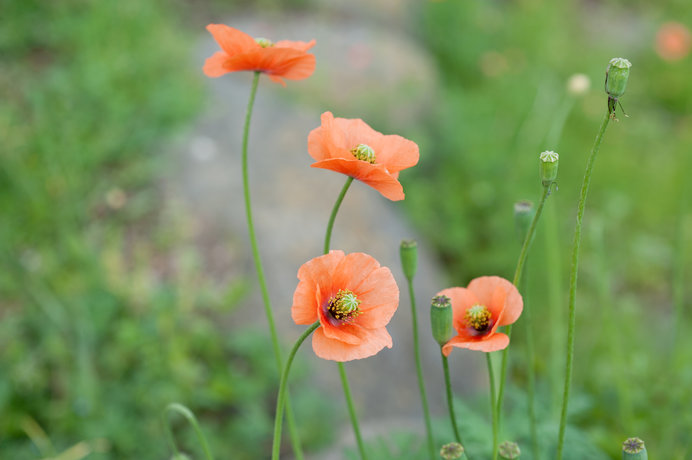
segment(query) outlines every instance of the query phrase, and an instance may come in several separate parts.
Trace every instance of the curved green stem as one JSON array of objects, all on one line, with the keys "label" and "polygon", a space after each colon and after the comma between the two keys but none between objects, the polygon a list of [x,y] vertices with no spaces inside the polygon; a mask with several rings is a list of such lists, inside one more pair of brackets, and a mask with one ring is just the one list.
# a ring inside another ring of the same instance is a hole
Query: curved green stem
[{"label": "curved green stem", "polygon": [[281,435],[283,415],[283,410],[287,395],[286,394],[287,383],[290,370],[296,352],[308,336],[316,329],[320,326],[320,322],[316,321],[300,336],[289,353],[285,366],[282,372],[277,400],[276,414],[275,417],[274,432],[272,454],[272,459],[277,460],[279,457],[279,453],[281,441]]},{"label": "curved green stem", "polygon": [[365,460],[367,457],[363,441],[361,435],[354,404],[352,398],[344,364],[340,361],[338,364],[340,375],[345,397],[347,403],[349,414],[354,431],[354,433],[361,459]]},{"label": "curved green stem", "polygon": [[[256,71],[253,78],[246,114],[242,144],[242,170],[243,186],[248,232],[265,311],[269,326],[273,349],[279,373],[283,369],[280,345],[274,319],[265,276],[259,252],[254,226],[250,195],[248,167],[248,144],[250,124],[260,73]],[[299,460],[304,459],[290,400],[287,397],[286,406],[287,422],[295,456]]]},{"label": "curved green stem", "polygon": [[444,373],[446,392],[447,401],[451,424],[454,432],[455,440],[459,443],[463,445],[459,431],[457,426],[454,407],[453,400],[453,396],[448,362],[448,358],[441,352]]},{"label": "curved green stem", "polygon": [[496,460],[498,455],[498,414],[496,410],[496,402],[495,383],[494,372],[490,353],[486,353],[490,392],[490,401],[492,424],[492,440],[493,445],[492,450],[492,459]]},{"label": "curved green stem", "polygon": [[437,456],[432,433],[432,429],[426,393],[421,361],[417,317],[417,312],[413,284],[411,279],[407,279],[412,311],[412,323],[414,347],[414,354],[416,366],[419,388],[425,423],[426,428],[428,448],[431,460],[434,460]]},{"label": "curved green stem", "polygon": [[353,177],[348,177],[335,203],[331,213],[327,227],[325,238],[324,247],[324,254],[329,253],[332,232],[334,223],[339,209],[342,202],[348,190],[354,179]]},{"label": "curved green stem", "polygon": [[[543,186],[543,192],[533,218],[524,239],[515,271],[513,280],[513,284],[517,286],[522,277],[524,267],[535,232],[539,220],[550,192],[551,185]],[[500,377],[497,402],[496,413],[498,424],[498,430],[501,422],[504,393],[508,361],[508,354],[509,346],[502,351],[502,358],[500,370]],[[511,338],[512,326],[511,324],[506,327],[506,334]]]},{"label": "curved green stem", "polygon": [[556,459],[561,460],[563,451],[568,405],[572,376],[574,348],[574,340],[576,317],[576,294],[579,256],[582,228],[582,223],[588,191],[591,179],[594,162],[610,119],[610,115],[606,113],[594,142],[587,164],[581,190],[577,213],[574,238],[572,250],[569,293],[569,318],[567,340],[567,352],[563,398],[558,439]]},{"label": "curved green stem", "polygon": [[181,415],[192,425],[194,429],[207,460],[213,460],[213,455],[212,455],[205,437],[201,430],[197,420],[192,411],[183,405],[178,403],[171,403],[164,409],[164,426],[166,430],[169,442],[175,454],[179,454],[180,452],[176,444],[169,422],[171,413],[177,413]]}]

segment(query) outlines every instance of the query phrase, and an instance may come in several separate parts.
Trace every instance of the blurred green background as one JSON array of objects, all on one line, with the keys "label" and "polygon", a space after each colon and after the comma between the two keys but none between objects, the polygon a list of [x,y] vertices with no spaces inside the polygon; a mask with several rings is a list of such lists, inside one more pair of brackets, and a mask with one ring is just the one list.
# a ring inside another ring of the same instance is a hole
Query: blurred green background
[{"label": "blurred green background", "polygon": [[[0,0],[0,358],[0,459],[52,458],[74,445],[94,459],[163,459],[170,454],[161,427],[161,412],[169,401],[184,401],[198,414],[220,459],[232,444],[236,458],[264,458],[272,420],[276,375],[272,360],[265,360],[265,337],[255,331],[229,337],[222,329],[248,290],[243,278],[221,286],[206,277],[183,211],[173,203],[162,203],[157,183],[166,167],[161,148],[181,137],[202,109],[204,79],[191,51],[205,24],[235,12],[302,11],[321,7],[316,0],[246,3],[215,1]],[[657,33],[672,20],[690,29],[692,10],[688,1],[445,1],[413,3],[401,29],[431,53],[440,84],[430,117],[407,132],[387,124],[385,107],[379,129],[408,136],[421,145],[421,164],[404,177],[406,214],[439,253],[452,279],[462,285],[475,276],[492,273],[511,278],[519,249],[511,215],[514,201],[538,198],[537,155],[547,148],[561,153],[559,191],[551,195],[530,256],[528,302],[534,311],[539,407],[545,453],[552,452],[561,383],[569,251],[579,189],[587,154],[607,105],[602,86],[606,61],[620,55],[634,63],[623,105],[630,116],[610,126],[597,164],[588,203],[580,279],[572,447],[589,446],[616,459],[622,439],[635,434],[647,440],[652,458],[689,459],[692,454],[692,341],[689,308],[692,241],[689,172],[692,168],[692,59],[689,54],[673,55],[670,40],[657,48]],[[521,412],[527,369],[520,351],[513,354],[508,431],[531,452]],[[319,419],[324,410],[311,394],[296,394],[313,426],[301,426],[308,449],[316,449],[334,436]],[[591,80],[591,89],[578,95],[567,92],[568,77],[582,72]],[[189,451],[197,451],[188,429],[181,423],[176,431]],[[513,341],[521,351],[526,331],[522,324]],[[309,378],[309,370],[302,366],[296,378]],[[392,442],[407,445],[407,437],[395,437]],[[568,458],[586,458],[575,449]]]}]

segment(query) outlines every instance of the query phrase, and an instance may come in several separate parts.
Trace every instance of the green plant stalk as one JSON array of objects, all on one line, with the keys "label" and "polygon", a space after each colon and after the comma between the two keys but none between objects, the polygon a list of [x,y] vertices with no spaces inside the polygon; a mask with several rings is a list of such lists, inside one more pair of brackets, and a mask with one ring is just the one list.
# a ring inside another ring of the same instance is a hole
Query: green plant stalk
[{"label": "green plant stalk", "polygon": [[299,348],[308,336],[316,329],[320,326],[320,322],[316,321],[300,336],[289,353],[286,363],[281,376],[277,401],[274,429],[272,453],[272,460],[278,460],[280,452],[282,423],[283,419],[283,410],[286,400],[287,383],[292,363],[296,353]]},{"label": "green plant stalk", "polygon": [[[278,370],[280,373],[283,367],[279,340],[274,319],[265,276],[259,252],[254,226],[250,195],[248,167],[248,144],[250,123],[259,80],[260,72],[256,71],[253,78],[246,114],[242,145],[242,171],[244,198],[248,230],[251,246],[265,311],[269,326],[273,349]],[[286,401],[286,413],[287,423],[295,457],[299,460],[304,459],[289,395]]]},{"label": "green plant stalk", "polygon": [[588,191],[591,179],[594,162],[610,120],[610,115],[606,112],[588,159],[581,190],[577,213],[574,238],[572,250],[569,295],[569,316],[564,387],[556,459],[561,460],[563,452],[569,396],[571,386],[574,350],[574,340],[576,321],[576,294],[579,256],[582,228],[582,223]]},{"label": "green plant stalk", "polygon": [[341,204],[348,190],[354,179],[354,178],[349,176],[346,181],[335,203],[331,213],[327,227],[325,238],[323,254],[327,254],[329,252],[331,240],[332,232],[335,220]]},{"label": "green plant stalk", "polygon": [[432,429],[427,398],[425,389],[425,385],[421,362],[418,329],[417,312],[413,284],[411,279],[407,279],[412,313],[412,329],[414,345],[414,354],[416,366],[419,388],[425,423],[426,429],[428,448],[431,460],[435,460],[437,456],[432,433]]},{"label": "green plant stalk", "polygon": [[207,460],[213,460],[213,455],[212,455],[205,437],[193,412],[182,404],[176,403],[171,403],[164,409],[164,425],[169,442],[175,454],[179,454],[180,453],[175,441],[169,422],[171,413],[177,413],[183,416],[193,427]]},{"label": "green plant stalk", "polygon": [[498,456],[498,416],[499,414],[496,409],[496,400],[495,383],[494,372],[490,353],[485,353],[486,355],[488,371],[490,395],[490,408],[492,423],[492,460],[497,460]]},{"label": "green plant stalk", "polygon": [[[524,239],[515,271],[512,285],[517,286],[522,277],[523,271],[536,228],[541,215],[550,192],[551,185],[543,186],[543,191],[535,214],[532,220]],[[501,425],[503,401],[508,361],[508,356],[509,346],[502,351],[502,355],[496,412],[496,416],[498,424],[498,431]],[[511,324],[506,327],[506,333],[511,340],[512,325]]]},{"label": "green plant stalk", "polygon": [[535,371],[536,367],[535,350],[532,326],[532,317],[531,308],[527,308],[528,300],[527,283],[527,272],[524,272],[520,282],[522,287],[520,292],[523,292],[524,306],[524,313],[526,332],[526,348],[528,369],[527,376],[527,401],[531,441],[534,460],[540,460],[540,449],[536,422],[535,409]]},{"label": "green plant stalk", "polygon": [[448,361],[448,358],[441,352],[444,373],[446,392],[447,401],[451,424],[452,426],[456,442],[457,442],[463,445],[456,421],[453,399]]}]

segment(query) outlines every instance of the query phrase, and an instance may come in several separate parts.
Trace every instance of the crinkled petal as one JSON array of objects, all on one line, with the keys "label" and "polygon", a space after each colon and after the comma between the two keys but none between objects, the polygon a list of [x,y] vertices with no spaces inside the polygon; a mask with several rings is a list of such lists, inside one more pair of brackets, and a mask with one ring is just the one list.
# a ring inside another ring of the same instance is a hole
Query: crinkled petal
[{"label": "crinkled petal", "polygon": [[469,289],[461,287],[453,287],[441,291],[436,294],[436,296],[446,296],[450,298],[453,311],[453,323],[454,327],[458,332],[466,329],[464,317],[468,308],[469,308],[479,303],[479,301],[475,294]]},{"label": "crinkled petal", "polygon": [[382,267],[374,271],[353,291],[361,302],[361,313],[356,320],[359,325],[368,328],[377,328],[386,326],[389,322],[398,308],[399,302],[399,289],[389,268]]},{"label": "crinkled petal", "polygon": [[469,339],[468,337],[458,336],[452,338],[442,347],[442,351],[445,356],[449,356],[453,347],[460,348],[464,348],[477,351],[490,352],[501,350],[507,347],[509,343],[509,337],[503,333],[496,333],[491,335],[483,337],[482,339]]},{"label": "crinkled petal", "polygon": [[[492,311],[502,310],[503,314],[498,326],[502,326],[514,323],[519,317],[523,309],[523,301],[521,296],[515,286],[510,282],[503,278],[495,276],[485,276],[474,279],[470,282],[468,289],[472,290],[482,304],[489,308]],[[500,289],[504,290],[506,296],[503,305],[495,305],[494,300],[499,299],[496,289]]]},{"label": "crinkled petal", "polygon": [[226,61],[228,60],[228,55],[224,52],[217,52],[206,60],[204,65],[203,70],[206,76],[216,78],[214,77],[219,77],[229,72],[224,66]]},{"label": "crinkled petal", "polygon": [[207,29],[212,35],[222,49],[231,57],[261,48],[254,38],[244,32],[223,24],[208,24]]},{"label": "crinkled petal", "polygon": [[378,139],[374,139],[371,147],[374,149],[377,163],[385,166],[390,173],[397,173],[402,170],[413,166],[417,164],[419,160],[419,146],[414,142],[397,135],[385,135]]},{"label": "crinkled petal", "polygon": [[352,177],[370,186],[379,192],[385,197],[393,201],[403,200],[405,196],[401,184],[387,172],[386,168],[382,165],[372,164],[357,159],[349,160],[337,158],[318,161],[312,164],[311,167],[332,170]]},{"label": "crinkled petal", "polygon": [[333,338],[328,337],[321,326],[313,332],[312,344],[315,354],[319,357],[324,359],[342,362],[365,358],[376,354],[385,347],[392,348],[392,341],[391,337],[385,328],[373,329],[362,329],[362,340],[360,344],[349,344]]}]

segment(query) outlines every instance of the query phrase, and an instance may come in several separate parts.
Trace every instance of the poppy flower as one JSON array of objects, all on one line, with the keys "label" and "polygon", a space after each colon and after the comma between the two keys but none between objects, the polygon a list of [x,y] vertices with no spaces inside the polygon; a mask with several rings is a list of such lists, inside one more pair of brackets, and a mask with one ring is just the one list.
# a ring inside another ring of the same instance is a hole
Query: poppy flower
[{"label": "poppy flower", "polygon": [[392,338],[385,328],[398,307],[399,290],[390,270],[382,266],[372,257],[363,253],[353,253],[346,255],[341,250],[332,250],[328,254],[314,258],[301,266],[298,272],[299,282],[293,297],[292,318],[296,324],[309,325],[319,320],[320,325],[313,334],[312,341],[313,350],[320,358],[341,362],[365,358],[376,354],[385,347],[392,348]]},{"label": "poppy flower", "polygon": [[505,279],[495,276],[487,276],[477,278],[471,281],[467,288],[455,287],[446,289],[436,294],[450,297],[453,311],[453,324],[458,335],[449,340],[442,348],[444,355],[449,356],[453,347],[464,348],[486,352],[498,351],[506,348],[509,343],[509,337],[505,334],[497,331],[498,327],[514,323],[519,317],[523,309],[523,299],[514,285]]},{"label": "poppy flower", "polygon": [[399,171],[416,165],[419,159],[419,149],[416,143],[397,135],[384,135],[374,130],[361,119],[353,119],[335,118],[331,112],[324,112],[321,117],[321,126],[311,131],[308,138],[308,152],[315,161],[311,166],[317,168],[327,169],[342,173],[360,181],[374,188],[387,198],[396,201],[404,199],[404,191],[398,179]]},{"label": "poppy flower", "polygon": [[674,61],[682,59],[688,55],[692,46],[692,35],[689,30],[682,24],[675,22],[669,22],[662,25],[656,35],[656,50],[660,57],[669,61]]},{"label": "poppy flower", "polygon": [[209,24],[207,28],[222,49],[206,60],[203,70],[208,77],[218,77],[230,72],[241,71],[259,71],[267,74],[270,79],[285,86],[283,79],[299,80],[307,78],[315,71],[315,56],[306,52],[315,44],[315,39],[309,42],[291,41],[279,41],[275,43],[263,38],[256,39],[245,33],[226,25],[218,24]]}]

